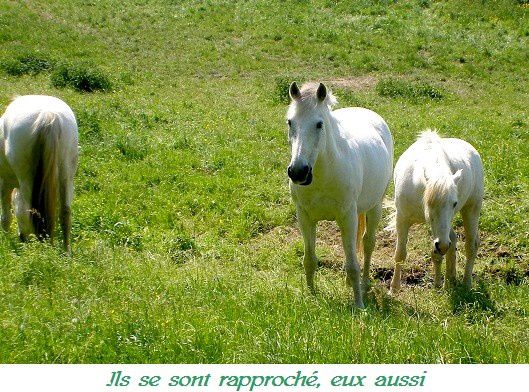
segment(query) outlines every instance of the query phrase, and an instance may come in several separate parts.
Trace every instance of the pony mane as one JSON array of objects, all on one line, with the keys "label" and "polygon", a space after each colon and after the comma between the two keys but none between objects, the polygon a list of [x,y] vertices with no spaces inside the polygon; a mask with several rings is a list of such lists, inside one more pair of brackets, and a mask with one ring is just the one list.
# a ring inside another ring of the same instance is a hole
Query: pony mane
[{"label": "pony mane", "polygon": [[438,143],[442,140],[436,129],[426,129],[418,135],[417,140],[418,141],[431,144],[434,143]]},{"label": "pony mane", "polygon": [[437,176],[431,179],[427,180],[423,198],[424,204],[430,206],[435,205],[439,205],[444,200],[446,195],[455,185],[453,180],[451,176],[447,175],[440,175],[442,176]]}]

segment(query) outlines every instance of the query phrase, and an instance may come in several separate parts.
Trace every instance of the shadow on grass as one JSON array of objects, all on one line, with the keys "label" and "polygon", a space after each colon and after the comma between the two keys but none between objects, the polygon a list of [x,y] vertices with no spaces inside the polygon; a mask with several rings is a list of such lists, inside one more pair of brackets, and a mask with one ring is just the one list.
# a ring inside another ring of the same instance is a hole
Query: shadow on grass
[{"label": "shadow on grass", "polygon": [[495,302],[492,298],[488,286],[484,280],[478,280],[474,288],[467,288],[462,282],[456,282],[449,292],[449,298],[451,309],[453,314],[465,314],[471,321],[480,315],[489,315],[497,316],[502,313]]},{"label": "shadow on grass", "polygon": [[364,297],[364,303],[368,308],[372,308],[385,316],[391,315],[395,310],[402,311],[402,306],[401,302],[394,297],[389,294],[387,289],[384,285],[377,281],[372,281],[370,286],[367,292]]}]

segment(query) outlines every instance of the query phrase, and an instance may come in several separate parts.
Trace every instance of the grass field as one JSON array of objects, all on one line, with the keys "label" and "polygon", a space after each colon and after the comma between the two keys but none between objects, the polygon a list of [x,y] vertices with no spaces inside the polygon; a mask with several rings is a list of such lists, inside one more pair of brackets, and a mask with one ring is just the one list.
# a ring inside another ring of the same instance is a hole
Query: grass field
[{"label": "grass field", "polygon": [[[0,107],[2,111],[14,95],[47,94],[63,98],[75,111],[80,127],[80,159],[73,210],[73,257],[65,257],[58,246],[18,242],[15,222],[8,234],[0,234],[0,363],[182,362],[377,363],[405,362],[450,363],[529,362],[529,2],[522,0],[424,0],[298,1],[52,0],[44,2],[2,0],[0,15]],[[411,143],[420,129],[435,127],[444,135],[465,138],[481,152],[486,172],[486,195],[480,228],[482,243],[475,269],[474,290],[435,291],[432,287],[432,267],[427,255],[430,241],[424,227],[412,232],[405,290],[394,299],[387,295],[394,239],[381,231],[373,262],[373,285],[365,311],[353,311],[342,268],[343,257],[336,225],[327,222],[319,226],[317,251],[323,265],[317,275],[317,296],[307,293],[302,265],[303,248],[288,190],[286,169],[290,156],[285,127],[286,89],[290,81],[324,80],[337,95],[340,107],[356,105],[374,109],[386,119],[394,136],[397,158]]]}]

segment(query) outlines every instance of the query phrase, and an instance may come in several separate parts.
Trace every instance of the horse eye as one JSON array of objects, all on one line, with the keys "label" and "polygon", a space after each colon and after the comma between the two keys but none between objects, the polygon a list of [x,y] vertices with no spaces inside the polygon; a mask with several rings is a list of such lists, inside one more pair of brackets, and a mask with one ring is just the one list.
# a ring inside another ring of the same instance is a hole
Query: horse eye
[{"label": "horse eye", "polygon": [[453,207],[454,208],[456,208],[457,204],[457,202],[454,202]]},{"label": "horse eye", "polygon": [[320,121],[316,124],[316,128],[319,129],[321,129],[323,125],[323,123],[324,122]]}]

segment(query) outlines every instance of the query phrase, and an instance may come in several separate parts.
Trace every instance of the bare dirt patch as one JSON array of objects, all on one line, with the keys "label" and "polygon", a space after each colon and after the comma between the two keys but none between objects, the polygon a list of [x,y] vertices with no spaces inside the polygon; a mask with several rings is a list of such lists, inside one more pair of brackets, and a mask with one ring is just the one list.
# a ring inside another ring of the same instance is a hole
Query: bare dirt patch
[{"label": "bare dirt patch", "polygon": [[[482,245],[479,252],[475,271],[478,275],[482,273],[500,278],[510,284],[520,284],[529,278],[529,267],[519,261],[508,249],[493,242],[486,233],[481,233]],[[407,259],[403,266],[402,284],[410,286],[426,286],[431,284],[433,280],[433,266],[430,259],[431,238],[425,225],[416,225],[411,228],[407,250]],[[327,221],[321,221],[317,227],[316,252],[318,256],[320,267],[338,271],[342,270],[345,259],[339,227],[335,222]],[[393,260],[396,238],[395,234],[379,229],[376,236],[376,244],[371,263],[372,277],[388,287],[393,275],[394,264]],[[303,244],[302,236],[297,226],[282,226],[274,228],[259,238],[257,246],[272,242],[292,247],[294,243]],[[463,271],[465,261],[464,242],[464,235],[462,229],[457,228],[459,239],[458,248],[458,272]],[[513,261],[513,257],[517,262],[514,267],[505,263],[509,260]],[[359,258],[361,267],[363,265],[363,257],[360,253]],[[303,246],[299,247],[300,258],[302,256]]]},{"label": "bare dirt patch", "polygon": [[376,77],[372,75],[364,75],[355,77],[348,78],[344,78],[334,79],[325,81],[323,82],[331,86],[350,90],[361,91],[368,90],[374,88],[378,81]]}]

